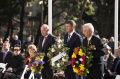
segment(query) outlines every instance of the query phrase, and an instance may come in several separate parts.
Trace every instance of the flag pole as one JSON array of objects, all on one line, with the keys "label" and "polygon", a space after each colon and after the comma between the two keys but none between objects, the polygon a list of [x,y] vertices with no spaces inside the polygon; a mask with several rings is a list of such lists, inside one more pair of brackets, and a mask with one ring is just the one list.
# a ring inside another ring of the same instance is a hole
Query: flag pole
[{"label": "flag pole", "polygon": [[115,38],[114,49],[118,49],[118,8],[119,4],[118,0],[115,0],[115,7],[114,20],[114,36]]},{"label": "flag pole", "polygon": [[49,33],[52,34],[52,0],[48,0],[48,21],[49,29]]}]

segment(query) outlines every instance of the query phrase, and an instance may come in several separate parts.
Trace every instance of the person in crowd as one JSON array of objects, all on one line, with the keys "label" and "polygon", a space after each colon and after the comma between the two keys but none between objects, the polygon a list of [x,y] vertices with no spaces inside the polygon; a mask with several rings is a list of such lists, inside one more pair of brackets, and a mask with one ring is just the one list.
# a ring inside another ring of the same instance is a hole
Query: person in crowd
[{"label": "person in crowd", "polygon": [[[64,38],[64,42],[65,46],[69,48],[68,52],[69,60],[67,61],[70,61],[74,48],[79,47],[82,45],[80,38],[78,33],[75,32],[75,29],[76,23],[72,20],[68,21],[65,23],[65,28],[67,33],[65,34]],[[68,64],[67,68],[65,70],[65,79],[76,79],[76,76],[72,69],[72,68],[71,64]]]},{"label": "person in crowd", "polygon": [[92,24],[91,23],[87,23],[83,25],[83,33],[85,37],[85,39],[83,41],[83,45],[86,49],[90,49],[86,51],[90,52],[93,56],[93,58],[91,62],[92,66],[89,68],[89,72],[90,72],[87,77],[87,79],[102,79],[102,71],[101,66],[102,68],[101,60],[101,56],[105,55],[104,54],[103,49],[104,48],[100,38],[99,38],[95,36],[94,35],[94,28]]},{"label": "person in crowd", "polygon": [[[10,50],[10,43],[7,41],[6,41],[3,43],[2,50],[0,53],[0,63],[6,63],[4,64],[8,63],[7,64],[11,63],[11,59],[13,54]],[[3,79],[1,78],[3,74],[2,73],[0,70],[0,78]]]},{"label": "person in crowd", "polygon": [[11,41],[10,40],[11,44],[11,48],[14,48],[15,45],[20,45],[21,47],[21,42],[18,38],[18,35],[13,35]]},{"label": "person in crowd", "polygon": [[0,53],[2,51],[3,41],[2,37],[1,39],[0,37]]},{"label": "person in crowd", "polygon": [[25,66],[24,62],[24,58],[21,54],[21,46],[19,45],[15,45],[13,49],[13,55],[10,60],[9,58],[10,61],[11,59],[10,63],[7,64],[7,68],[4,74],[2,79],[17,79],[18,78],[19,79],[20,78]]},{"label": "person in crowd", "polygon": [[33,59],[34,59],[37,52],[37,49],[35,45],[34,44],[30,44],[28,47],[28,52],[26,53],[28,53],[26,57],[25,56],[26,60],[25,58],[25,64],[29,65],[29,63],[30,65]]},{"label": "person in crowd", "polygon": [[2,48],[2,52],[0,52],[0,63],[10,63],[11,58],[13,54],[10,50],[10,43],[7,41],[6,40],[3,44]]},{"label": "person in crowd", "polygon": [[42,36],[40,36],[39,41],[38,48],[39,46],[39,52],[45,53],[44,62],[45,60],[44,68],[42,70],[42,75],[43,79],[53,79],[53,72],[49,64],[48,60],[49,58],[47,56],[48,49],[55,43],[55,37],[53,35],[49,34],[49,26],[47,24],[43,24],[41,27],[40,31],[41,31]]},{"label": "person in crowd", "polygon": [[107,44],[104,46],[105,50],[105,54],[103,58],[105,68],[104,66],[105,69],[104,72],[106,74],[108,74],[108,72],[111,68],[113,64],[113,62],[115,58],[116,57],[112,54],[111,49]]},{"label": "person in crowd", "polygon": [[108,44],[111,48],[112,50],[113,55],[114,53],[114,37],[111,37]]},{"label": "person in crowd", "polygon": [[[29,78],[31,71],[29,67],[30,67],[34,60],[37,54],[37,48],[34,44],[30,44],[28,47],[28,52],[27,56],[25,60],[25,64],[28,65],[28,66],[27,72],[24,77],[27,79]],[[36,79],[40,79],[40,74],[34,74]]]},{"label": "person in crowd", "polygon": [[103,45],[104,45],[108,44],[108,40],[107,39],[103,37],[101,40]]},{"label": "person in crowd", "polygon": [[119,49],[116,50],[117,56],[113,63],[113,64],[110,70],[108,70],[108,73],[104,75],[104,79],[115,79],[116,75],[120,75],[120,46]]},{"label": "person in crowd", "polygon": [[[27,52],[27,49],[29,45],[34,43],[32,35],[30,35],[26,38],[28,39],[23,43],[22,50],[23,52]],[[26,54],[25,53],[25,55],[26,55]]]},{"label": "person in crowd", "polygon": [[5,41],[10,42],[10,36],[7,37],[7,38],[2,41],[5,42],[7,42]]}]

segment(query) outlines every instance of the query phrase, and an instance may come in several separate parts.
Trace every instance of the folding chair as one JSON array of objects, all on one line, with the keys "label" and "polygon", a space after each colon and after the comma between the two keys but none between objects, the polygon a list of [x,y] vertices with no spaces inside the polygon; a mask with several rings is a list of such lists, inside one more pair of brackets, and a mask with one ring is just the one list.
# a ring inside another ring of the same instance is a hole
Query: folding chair
[{"label": "folding chair", "polygon": [[[29,65],[26,65],[22,74],[21,78],[19,79],[24,79],[24,76],[27,70],[28,66]],[[34,75],[35,74],[31,72],[30,77],[29,75],[29,79],[35,79]]]}]

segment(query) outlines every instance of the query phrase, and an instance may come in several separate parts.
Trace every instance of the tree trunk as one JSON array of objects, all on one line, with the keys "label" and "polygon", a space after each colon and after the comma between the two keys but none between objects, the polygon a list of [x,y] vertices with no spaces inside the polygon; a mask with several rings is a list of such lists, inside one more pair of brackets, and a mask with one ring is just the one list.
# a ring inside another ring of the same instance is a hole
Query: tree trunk
[{"label": "tree trunk", "polygon": [[21,41],[22,44],[23,42],[23,34],[24,24],[24,20],[25,8],[25,0],[21,0],[23,1],[20,0],[21,10],[20,15],[20,29],[19,38]]},{"label": "tree trunk", "polygon": [[13,32],[12,25],[12,18],[9,18],[8,22],[8,26],[7,31],[5,35],[4,40],[5,41],[7,37],[8,39],[9,35],[11,37]]}]

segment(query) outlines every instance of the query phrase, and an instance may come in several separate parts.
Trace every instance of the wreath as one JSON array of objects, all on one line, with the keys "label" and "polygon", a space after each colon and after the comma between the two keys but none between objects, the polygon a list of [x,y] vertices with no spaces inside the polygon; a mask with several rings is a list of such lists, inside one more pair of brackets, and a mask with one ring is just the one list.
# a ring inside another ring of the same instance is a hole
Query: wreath
[{"label": "wreath", "polygon": [[[64,44],[63,39],[62,41],[59,37],[58,40],[57,38],[55,44],[50,47],[52,48],[49,48],[49,52],[47,53],[47,57],[48,56],[50,60],[48,61],[51,61],[51,64],[53,71],[57,73],[58,72],[60,72],[64,70],[65,69],[68,62],[68,56],[66,52],[68,49],[68,48],[64,46]],[[54,61],[54,62],[53,63],[53,61]]]},{"label": "wreath", "polygon": [[71,64],[72,66],[74,74],[75,73],[79,76],[84,76],[88,74],[89,73],[89,69],[88,71],[89,67],[93,66],[92,65],[91,62],[93,57],[92,54],[88,53],[87,53],[85,49],[81,47],[82,48],[76,47],[78,48],[75,48],[71,58]]}]

